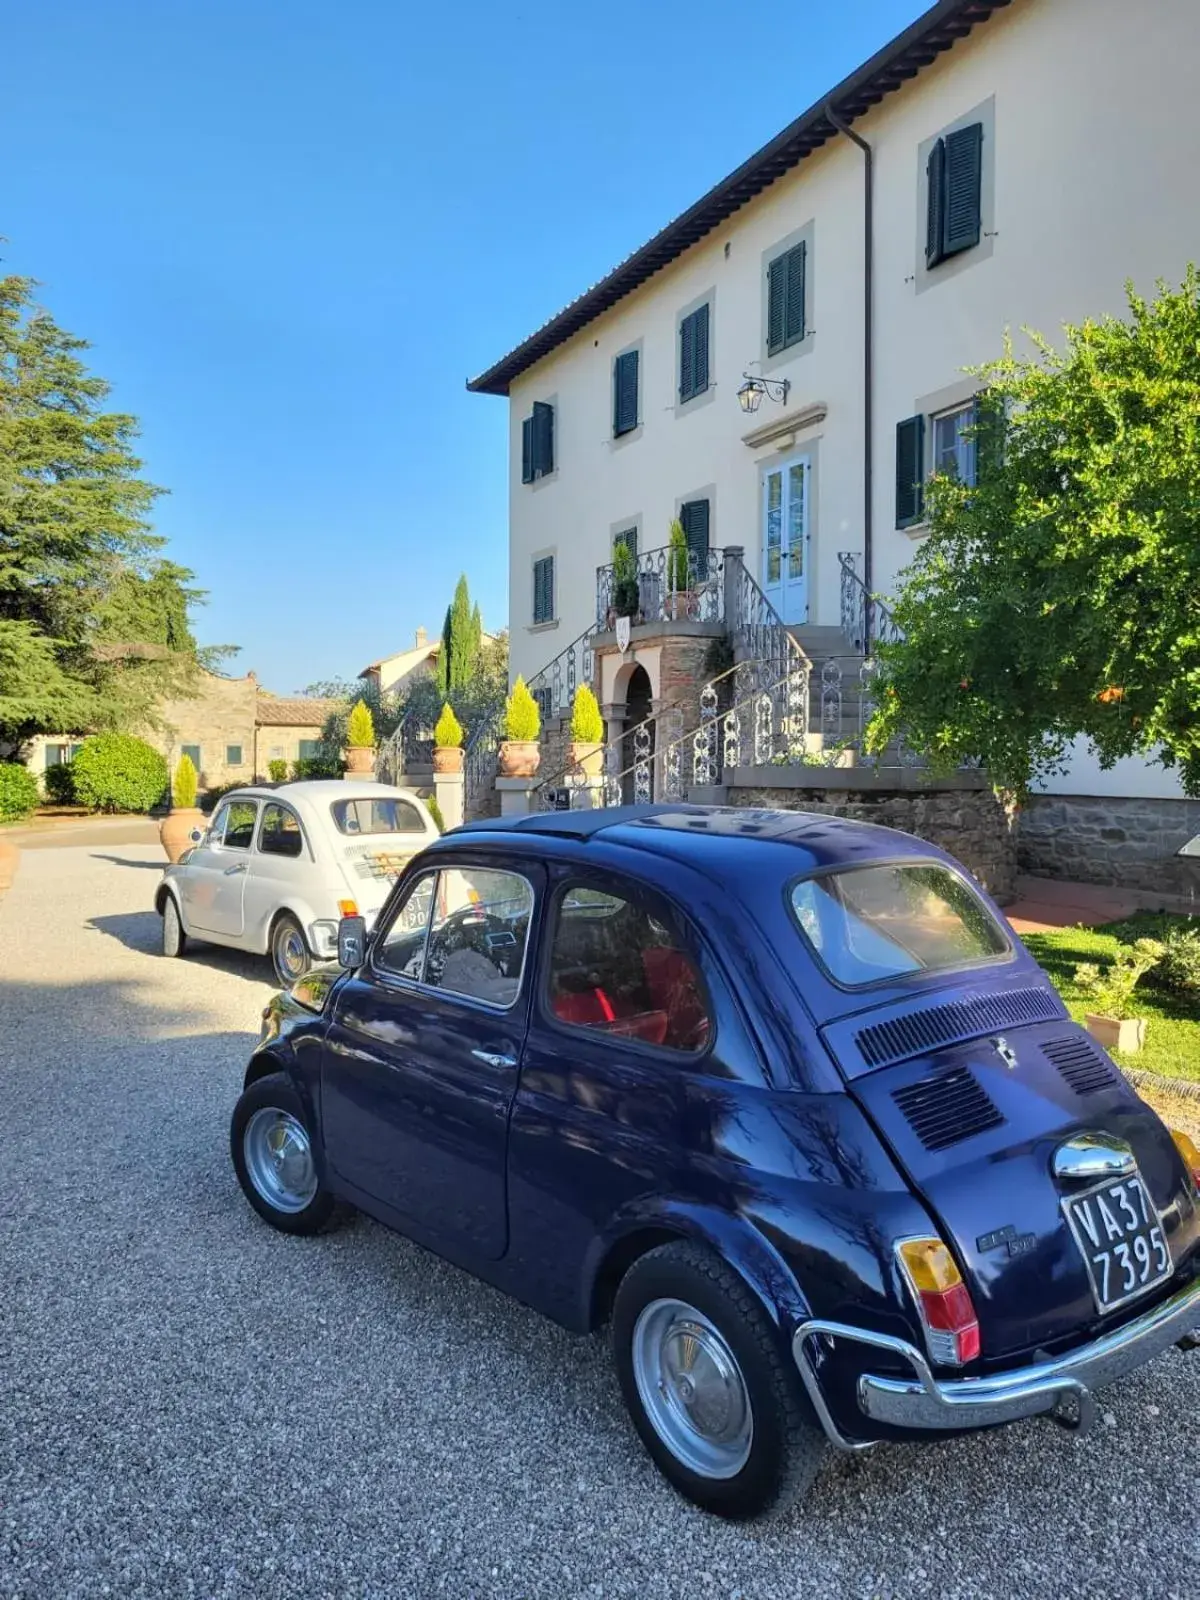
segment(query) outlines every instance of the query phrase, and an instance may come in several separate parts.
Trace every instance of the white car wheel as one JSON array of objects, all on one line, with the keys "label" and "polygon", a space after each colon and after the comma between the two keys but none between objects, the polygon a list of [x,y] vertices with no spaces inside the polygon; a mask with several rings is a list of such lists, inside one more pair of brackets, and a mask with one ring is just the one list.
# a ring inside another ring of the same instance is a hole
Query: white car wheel
[{"label": "white car wheel", "polygon": [[183,930],[176,901],[172,895],[167,895],[163,908],[162,927],[162,954],[171,958],[183,956],[186,946],[186,935]]}]

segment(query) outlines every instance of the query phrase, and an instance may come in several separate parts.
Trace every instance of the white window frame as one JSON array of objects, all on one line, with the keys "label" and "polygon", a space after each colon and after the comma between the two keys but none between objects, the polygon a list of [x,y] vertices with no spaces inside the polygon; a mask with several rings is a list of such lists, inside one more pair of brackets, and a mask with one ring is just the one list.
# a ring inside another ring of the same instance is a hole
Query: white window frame
[{"label": "white window frame", "polygon": [[[973,400],[931,414],[929,418],[930,457],[927,477],[947,470],[947,463],[952,463],[957,479],[968,487],[974,487],[978,480],[977,440],[964,438],[963,425],[974,427],[976,419],[976,408]],[[954,424],[953,447],[943,444],[943,431],[948,424]]]}]

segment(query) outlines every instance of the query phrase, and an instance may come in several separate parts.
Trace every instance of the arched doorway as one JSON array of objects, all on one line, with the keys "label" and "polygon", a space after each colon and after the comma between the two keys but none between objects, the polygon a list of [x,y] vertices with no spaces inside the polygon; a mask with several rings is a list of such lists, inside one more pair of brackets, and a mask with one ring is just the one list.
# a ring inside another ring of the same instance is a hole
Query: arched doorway
[{"label": "arched doorway", "polygon": [[644,667],[637,663],[625,683],[625,730],[622,741],[622,803],[634,803],[639,799],[653,799],[654,779],[654,765],[653,761],[655,726],[652,722],[638,737],[635,730],[651,716],[653,700],[651,682]]}]

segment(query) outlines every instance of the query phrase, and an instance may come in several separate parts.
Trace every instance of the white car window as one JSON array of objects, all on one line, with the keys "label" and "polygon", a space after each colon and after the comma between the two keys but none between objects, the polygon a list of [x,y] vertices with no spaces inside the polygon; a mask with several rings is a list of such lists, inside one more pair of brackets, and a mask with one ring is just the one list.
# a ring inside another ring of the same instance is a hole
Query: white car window
[{"label": "white car window", "polygon": [[299,820],[291,809],[277,802],[269,802],[264,807],[257,847],[259,853],[296,859],[303,854],[304,838]]},{"label": "white car window", "polygon": [[380,797],[339,800],[331,805],[331,814],[336,827],[343,835],[360,836],[402,833],[426,833],[425,822],[418,808],[402,797]]},{"label": "white car window", "polygon": [[533,888],[526,879],[513,873],[473,867],[452,867],[440,873],[428,940],[423,981],[428,985],[507,1009],[518,996],[533,905]]},{"label": "white car window", "polygon": [[213,832],[221,844],[228,849],[249,850],[253,839],[258,812],[258,804],[250,800],[233,800],[225,803],[220,810]]}]

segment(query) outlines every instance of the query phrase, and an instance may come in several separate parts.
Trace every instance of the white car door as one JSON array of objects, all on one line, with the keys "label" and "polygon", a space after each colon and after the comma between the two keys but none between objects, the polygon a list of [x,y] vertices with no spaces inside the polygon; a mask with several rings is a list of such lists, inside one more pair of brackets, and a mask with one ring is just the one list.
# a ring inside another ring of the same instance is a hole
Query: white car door
[{"label": "white car door", "polygon": [[244,929],[244,893],[251,848],[259,807],[253,799],[240,798],[226,801],[220,807],[207,837],[187,858],[186,917],[187,925],[200,933],[209,933],[228,938],[240,938]]},{"label": "white car door", "polygon": [[264,803],[260,825],[246,876],[243,905],[245,932],[265,950],[268,930],[277,911],[285,907],[303,917],[303,906],[315,906],[320,897],[318,878],[299,817],[292,808],[281,801],[271,800]]}]

